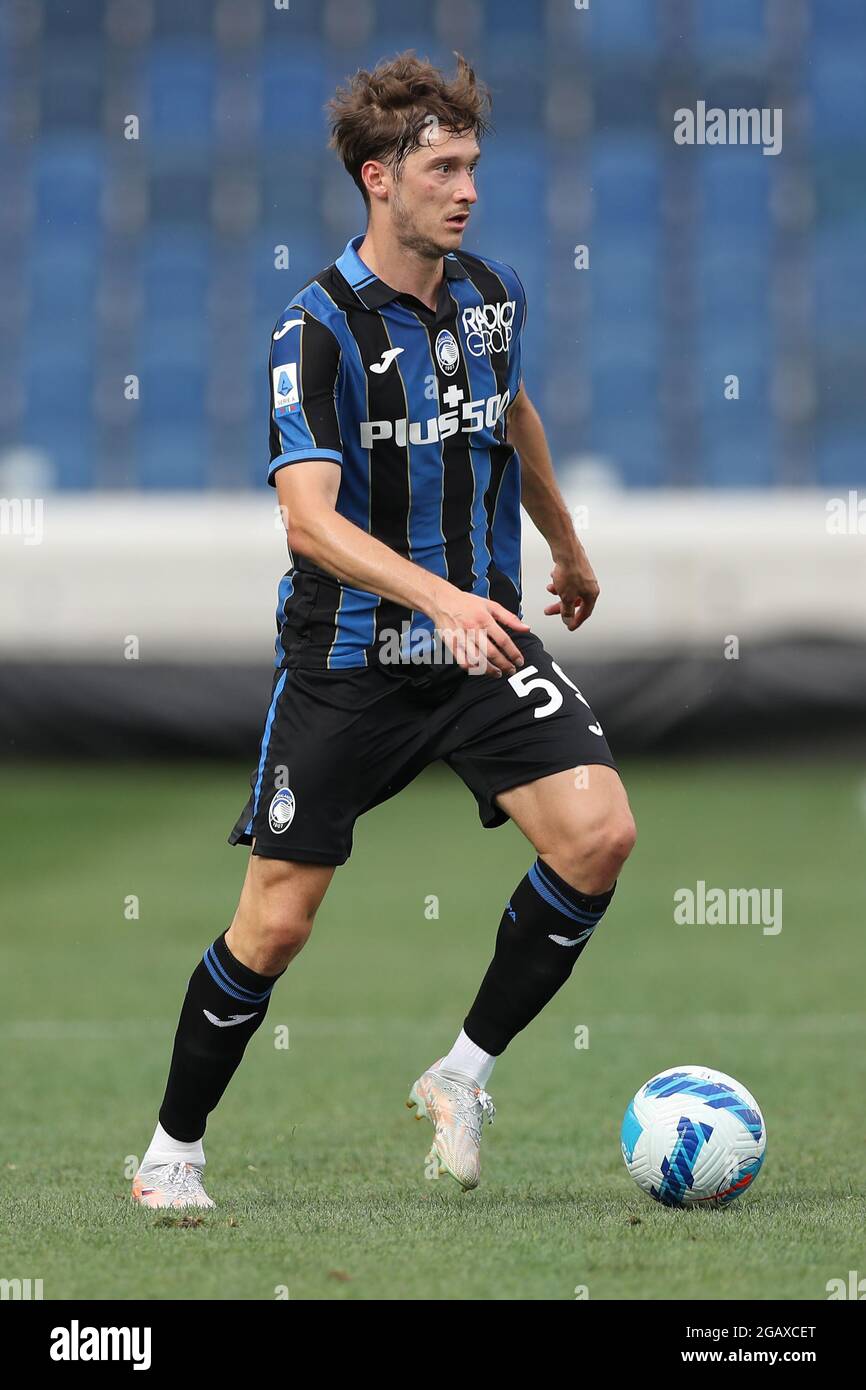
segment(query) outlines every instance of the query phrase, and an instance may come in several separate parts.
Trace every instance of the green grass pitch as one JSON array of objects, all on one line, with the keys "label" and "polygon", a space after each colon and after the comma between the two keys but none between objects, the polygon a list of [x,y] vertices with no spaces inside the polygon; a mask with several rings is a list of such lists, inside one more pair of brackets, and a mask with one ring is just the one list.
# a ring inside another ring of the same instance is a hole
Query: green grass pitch
[{"label": "green grass pitch", "polygon": [[[466,1196],[449,1180],[427,1181],[422,1167],[431,1131],[403,1107],[409,1084],[452,1042],[489,959],[502,906],[533,855],[514,827],[483,833],[471,797],[450,773],[436,769],[358,825],[353,859],[337,874],[309,944],[279,985],[268,1014],[207,1133],[208,1186],[219,1207],[192,1224],[134,1208],[125,1171],[151,1137],[184,985],[203,948],[229,923],[247,854],[224,839],[246,793],[246,770],[195,765],[82,768],[19,765],[4,773],[2,844],[2,1052],[5,1079],[0,1170],[0,1277],[43,1279],[44,1298],[250,1299],[571,1299],[584,1287],[591,1299],[825,1299],[827,1280],[866,1270],[862,1103],[866,1082],[864,809],[862,773],[844,765],[692,762],[625,767],[640,838],[607,917],[564,990],[500,1060],[490,1084],[499,1114],[484,1136],[482,1186]],[[678,1063],[699,1063],[732,1073],[757,1095],[768,1124],[767,1158],[754,1189],[728,1210],[667,1211],[634,1188],[619,1155],[619,1127],[628,1098],[651,1074]],[[783,930],[773,937],[756,926],[681,926],[673,921],[673,893],[702,879],[709,885],[783,889]],[[588,1048],[574,1047],[579,1027],[588,1028]],[[133,894],[140,904],[137,919],[124,910]]]}]

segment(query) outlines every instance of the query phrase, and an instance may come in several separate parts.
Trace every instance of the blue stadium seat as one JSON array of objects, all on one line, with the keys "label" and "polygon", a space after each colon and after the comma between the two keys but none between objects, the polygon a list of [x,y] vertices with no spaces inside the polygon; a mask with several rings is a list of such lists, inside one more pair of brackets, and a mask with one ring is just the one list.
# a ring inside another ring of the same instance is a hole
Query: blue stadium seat
[{"label": "blue stadium seat", "polygon": [[697,170],[698,174],[703,222],[700,244],[705,245],[705,238],[718,240],[718,229],[723,229],[722,247],[730,247],[731,232],[735,232],[738,244],[747,244],[754,239],[765,235],[770,224],[769,196],[773,157],[765,156],[758,147],[721,147],[702,148]]},{"label": "blue stadium seat", "polygon": [[24,442],[44,451],[50,460],[53,471],[53,486],[60,491],[85,491],[93,488],[96,482],[97,448],[97,435],[92,419],[75,423],[74,428],[67,428],[59,438],[55,424],[49,428],[48,421],[25,431]]},{"label": "blue stadium seat", "polygon": [[[768,331],[761,335],[755,333],[745,334],[724,333],[703,325],[698,335],[697,368],[700,378],[703,409],[707,418],[727,419],[751,412],[769,413],[769,371],[772,360]],[[731,401],[725,398],[725,381],[733,374],[739,381],[739,398]]]},{"label": "blue stadium seat", "polygon": [[145,490],[199,490],[206,486],[208,479],[208,432],[203,422],[197,422],[195,426],[159,427],[147,427],[140,432],[137,451],[138,459],[138,484]]},{"label": "blue stadium seat", "polygon": [[593,139],[590,165],[592,186],[595,202],[595,239],[614,234],[639,238],[646,228],[654,226],[659,218],[661,154],[658,142],[654,137],[619,132],[614,134],[599,134]]},{"label": "blue stadium seat", "polygon": [[92,37],[82,40],[71,39],[51,32],[43,46],[36,78],[40,128],[43,135],[70,135],[74,130],[99,135],[103,116],[104,87],[100,61],[99,42]]},{"label": "blue stadium seat", "polygon": [[61,136],[43,139],[36,145],[33,172],[38,227],[51,231],[57,238],[61,235],[74,238],[95,236],[100,226],[101,212],[100,202],[104,185],[103,146],[99,139],[88,136]]},{"label": "blue stadium seat", "polygon": [[866,460],[864,456],[862,424],[855,427],[838,426],[831,423],[819,426],[817,445],[817,467],[819,484],[831,487],[861,489],[866,485]]},{"label": "blue stadium seat", "polygon": [[64,330],[64,322],[71,317],[95,322],[100,269],[98,242],[94,239],[79,240],[55,233],[36,237],[30,247],[27,262],[22,269],[30,287],[30,317],[37,331],[47,333],[54,341]]},{"label": "blue stadium seat", "polygon": [[157,361],[143,360],[140,367],[141,395],[141,419],[144,427],[159,426],[182,427],[201,430],[207,414],[207,396],[208,374],[206,361],[165,364]]},{"label": "blue stadium seat", "polygon": [[[276,233],[271,243],[282,242],[291,245],[295,236],[321,236],[323,228],[322,205],[324,190],[325,160],[337,159],[332,152],[316,151],[312,141],[308,140],[269,162],[261,183],[261,217],[259,231],[264,234]],[[355,194],[358,218],[363,229],[363,214],[360,194]],[[352,184],[345,173],[346,189],[352,199]]]},{"label": "blue stadium seat", "polygon": [[89,5],[70,5],[67,0],[40,0],[42,31],[54,41],[69,42],[77,40],[85,40],[92,45],[100,36],[103,3],[99,0]]},{"label": "blue stadium seat", "polygon": [[184,0],[179,5],[178,0],[155,0],[152,6],[153,16],[153,32],[159,39],[164,40],[168,37],[184,37],[190,40],[205,43],[210,42],[210,25],[213,20],[214,7],[211,0]]},{"label": "blue stadium seat", "polygon": [[749,306],[764,318],[769,311],[769,297],[771,270],[770,260],[759,251],[755,253],[751,247],[739,251],[728,245],[720,249],[701,252],[697,267],[699,306],[701,315],[713,319],[723,315],[729,307]]},{"label": "blue stadium seat", "polygon": [[744,46],[748,45],[750,55],[757,56],[761,53],[760,45],[766,42],[764,6],[752,0],[722,0],[722,3],[698,3],[691,9],[694,20],[696,45],[702,53],[718,55],[731,51],[738,58],[742,57]]},{"label": "blue stadium seat", "polygon": [[[505,137],[514,133],[520,135],[533,130],[539,134],[543,131],[548,87],[545,43],[542,36],[528,33],[517,38],[512,34],[500,33],[498,27],[486,44],[481,75],[494,92],[493,121],[497,135],[489,144],[484,157],[483,171],[494,145],[505,143]],[[538,153],[546,164],[548,150],[542,147]]]},{"label": "blue stadium seat", "polygon": [[574,25],[587,24],[588,39],[590,50],[593,54],[609,55],[636,52],[651,58],[654,54],[658,43],[657,7],[642,0],[617,0],[617,4],[591,3],[586,13],[575,12]]},{"label": "blue stadium seat", "polygon": [[866,277],[863,266],[862,215],[853,215],[845,220],[818,227],[814,242],[813,282],[815,289],[815,309],[816,331],[819,338],[849,335],[858,340],[862,339],[864,321],[866,321]]},{"label": "blue stadium seat", "polygon": [[258,78],[261,94],[262,136],[265,141],[273,141],[273,149],[267,148],[266,172],[271,181],[280,180],[283,159],[303,146],[307,140],[316,139],[316,158],[322,160],[326,134],[326,123],[323,105],[332,92],[327,80],[324,53],[321,43],[310,40],[295,39],[288,53],[280,50],[266,52]]},{"label": "blue stadium seat", "polygon": [[651,417],[658,407],[659,393],[659,369],[657,360],[636,356],[624,357],[619,361],[598,361],[592,352],[590,370],[592,387],[593,415],[600,420],[633,416],[637,418]]},{"label": "blue stadium seat", "polygon": [[537,250],[540,230],[546,219],[547,157],[543,135],[536,133],[530,136],[514,136],[505,141],[492,141],[485,147],[478,177],[479,200],[473,212],[472,227],[467,239],[467,250],[476,245],[486,253],[498,258],[495,248],[496,239],[506,239],[510,248],[520,238],[530,241]]},{"label": "blue stadium seat", "polygon": [[83,359],[56,350],[44,341],[34,344],[24,366],[26,414],[29,421],[48,420],[55,431],[66,421],[83,422],[92,412],[93,374],[91,364]]},{"label": "blue stadium seat", "polygon": [[664,480],[662,439],[658,416],[641,417],[623,412],[618,418],[610,416],[598,419],[594,414],[586,443],[587,451],[599,454],[609,461],[625,485],[631,487],[653,487],[661,485]]},{"label": "blue stadium seat", "polygon": [[620,235],[607,237],[597,231],[592,237],[590,253],[590,268],[588,273],[594,319],[599,320],[610,314],[617,315],[626,313],[639,317],[659,312],[660,272],[659,246],[655,235],[634,237],[629,241]]},{"label": "blue stadium seat", "polygon": [[514,44],[543,35],[545,18],[544,6],[525,3],[525,0],[484,0],[483,11],[482,32],[487,35],[494,36]]},{"label": "blue stadium seat", "polygon": [[210,142],[214,134],[214,56],[209,44],[191,40],[180,40],[173,42],[155,43],[151,49],[146,63],[150,136],[154,140],[175,147],[182,145],[200,146]]},{"label": "blue stadium seat", "polygon": [[45,451],[54,466],[58,487],[76,489],[90,486],[94,475],[93,371],[90,361],[67,351],[59,351],[44,343],[33,346],[23,370],[25,409],[22,430],[23,442]]},{"label": "blue stadium seat", "polygon": [[863,74],[866,69],[866,44],[861,43],[853,47],[834,45],[819,49],[812,58],[809,70],[813,100],[813,127],[816,147],[831,145],[835,147],[856,145],[862,149],[866,141],[866,81]]},{"label": "blue stadium seat", "polygon": [[719,424],[704,421],[702,457],[703,461],[702,482],[711,487],[747,488],[771,486],[775,479],[775,460],[773,430],[768,415],[752,412]]},{"label": "blue stadium seat", "polygon": [[[153,28],[137,41],[128,109],[142,111],[141,146],[109,150],[102,131],[111,40],[105,0],[88,7],[61,0],[38,0],[41,21],[23,59],[35,82],[40,126],[35,141],[12,151],[12,188],[33,186],[35,222],[25,239],[16,230],[23,216],[10,216],[0,253],[13,326],[3,350],[22,366],[22,439],[49,451],[63,487],[83,488],[108,475],[110,461],[93,459],[102,436],[94,408],[94,371],[103,364],[105,323],[97,315],[106,237],[104,188],[117,159],[132,159],[148,180],[148,224],[129,254],[130,306],[140,288],[142,312],[116,371],[139,373],[143,394],[134,424],[143,487],[202,487],[226,480],[263,487],[267,463],[267,355],[273,324],[292,294],[332,260],[365,223],[361,200],[326,147],[325,101],[351,72],[409,46],[451,72],[454,61],[436,9],[425,0],[379,0],[357,21],[361,42],[334,42],[325,6],[262,7],[262,41],[221,52],[215,6],[207,0],[152,0]],[[516,0],[481,0],[477,70],[494,87],[496,137],[487,142],[479,174],[480,199],[465,247],[513,264],[527,290],[529,313],[522,364],[529,392],[550,410],[551,432],[573,452],[574,421],[580,420],[580,447],[605,452],[631,486],[666,482],[666,402],[660,398],[660,364],[679,326],[692,355],[700,413],[695,466],[711,486],[773,485],[779,475],[777,425],[768,391],[780,345],[770,307],[775,229],[768,196],[782,164],[753,149],[672,150],[645,113],[655,111],[664,82],[683,57],[671,19],[643,0],[592,1],[588,13]],[[803,44],[802,84],[812,103],[809,144],[817,219],[803,254],[815,312],[807,333],[818,363],[817,470],[825,487],[866,486],[862,379],[866,284],[862,268],[862,173],[866,152],[866,5],[843,0],[815,0]],[[690,6],[697,60],[708,104],[759,106],[769,98],[767,8],[754,0],[708,0]],[[571,74],[574,46],[592,62],[594,127],[585,148],[591,164],[574,172],[591,186],[595,214],[587,230],[592,268],[582,276],[570,267],[570,232],[550,216],[551,160],[570,161],[573,145],[552,143],[546,129],[550,73]],[[249,79],[262,113],[251,146],[212,151],[220,79]],[[239,234],[212,221],[216,156],[257,183],[261,212],[254,232]],[[696,185],[698,220],[682,229],[685,258],[681,274],[671,275],[661,210],[668,159]],[[7,106],[10,75],[19,54],[17,32],[0,6],[0,104]],[[235,386],[250,380],[252,403],[228,410]],[[723,400],[723,377],[740,376],[740,401]],[[272,266],[276,244],[290,247],[290,270]],[[227,290],[215,325],[213,285]],[[675,41],[659,69],[661,35]],[[228,418],[208,413],[216,392]]]},{"label": "blue stadium seat", "polygon": [[[427,43],[434,37],[432,7],[428,0],[377,0],[376,9],[376,31],[379,36],[404,32],[424,35]],[[399,46],[395,51],[412,46],[407,42]],[[390,47],[383,42],[383,53],[390,52]],[[503,0],[502,8],[507,9],[507,0]]]},{"label": "blue stadium seat", "polygon": [[162,228],[154,226],[146,242],[142,258],[142,290],[146,315],[153,321],[198,317],[204,323],[208,314],[207,293],[211,270],[211,250],[208,237],[199,229]]},{"label": "blue stadium seat", "polygon": [[165,315],[146,314],[139,325],[137,341],[137,363],[142,373],[152,363],[184,367],[202,362],[215,350],[211,335],[211,326],[207,318],[198,314],[169,317]]},{"label": "blue stadium seat", "polygon": [[289,8],[277,9],[273,0],[260,9],[263,26],[262,30],[263,46],[270,51],[283,51],[286,63],[290,63],[292,52],[296,43],[301,40],[317,39],[324,45],[328,42],[324,30],[325,6],[321,4],[308,4],[290,0]]},{"label": "blue stadium seat", "polygon": [[851,4],[851,0],[820,0],[819,4],[812,5],[810,15],[810,51],[813,45],[821,46],[827,42],[847,45],[858,44],[866,49],[866,6]]},{"label": "blue stadium seat", "polygon": [[[662,326],[656,314],[641,316],[635,314],[621,313],[617,315],[593,313],[587,335],[587,348],[593,362],[599,366],[609,367],[618,364],[639,366],[645,362],[657,361],[662,348]],[[550,343],[549,350],[555,350],[556,344]]]}]

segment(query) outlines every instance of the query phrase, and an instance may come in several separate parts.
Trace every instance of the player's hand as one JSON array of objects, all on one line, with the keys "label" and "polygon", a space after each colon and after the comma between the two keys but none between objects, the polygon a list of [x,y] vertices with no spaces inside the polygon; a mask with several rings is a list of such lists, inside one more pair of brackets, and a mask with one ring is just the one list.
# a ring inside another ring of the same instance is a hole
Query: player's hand
[{"label": "player's hand", "polygon": [[593,610],[600,592],[597,580],[583,548],[579,546],[567,559],[555,561],[547,591],[557,596],[558,601],[544,608],[545,615],[559,615],[569,631],[574,631],[589,617]]},{"label": "player's hand", "polygon": [[489,599],[467,593],[447,583],[444,593],[440,593],[435,610],[431,615],[442,640],[453,655],[458,665],[467,671],[479,672],[499,678],[512,675],[525,662],[521,653],[505,629],[528,632],[529,626],[503,606]]}]

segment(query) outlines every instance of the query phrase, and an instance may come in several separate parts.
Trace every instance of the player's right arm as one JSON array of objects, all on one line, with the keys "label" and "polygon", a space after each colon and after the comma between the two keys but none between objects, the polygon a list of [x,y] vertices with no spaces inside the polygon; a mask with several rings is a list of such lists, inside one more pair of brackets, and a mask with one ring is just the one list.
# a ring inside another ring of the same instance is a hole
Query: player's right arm
[{"label": "player's right arm", "polygon": [[340,514],[335,508],[340,484],[340,466],[328,460],[312,459],[281,468],[276,476],[276,487],[292,553],[300,553],[350,587],[371,592],[428,615],[461,666],[476,669],[482,656],[486,659],[486,674],[511,676],[524,660],[505,628],[528,631],[528,626],[498,603],[466,592],[408,560]]},{"label": "player's right arm", "polygon": [[429,616],[461,666],[485,669],[489,675],[511,674],[524,660],[505,628],[527,631],[528,626],[498,603],[465,592],[400,555],[337,512],[343,454],[335,397],[340,355],[339,343],[328,327],[305,309],[288,307],[274,333],[271,348],[271,462],[268,481],[275,485],[292,552],[303,555],[350,587],[368,591]]}]

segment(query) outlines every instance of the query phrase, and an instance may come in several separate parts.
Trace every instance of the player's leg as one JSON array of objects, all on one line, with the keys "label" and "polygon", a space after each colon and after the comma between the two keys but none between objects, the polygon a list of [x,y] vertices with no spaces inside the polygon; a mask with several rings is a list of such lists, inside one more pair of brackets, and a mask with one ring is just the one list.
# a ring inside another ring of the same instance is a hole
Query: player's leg
[{"label": "player's leg", "polygon": [[[250,1037],[263,1022],[273,984],[305,942],[335,869],[350,857],[355,820],[367,806],[388,795],[412,776],[414,755],[426,737],[427,715],[402,702],[399,684],[375,669],[340,671],[304,669],[277,672],[250,797],[230,835],[231,844],[254,844],[239,904],[229,930],[209,947],[190,982],[176,1037],[169,1078],[154,1139],[143,1162],[185,1173],[186,1185],[200,1183],[205,1125],[239,1063]],[[139,1182],[135,1184],[143,1197],[149,1188],[151,1205],[165,1205],[165,1183]]]},{"label": "player's leg", "polygon": [[414,1083],[408,1103],[434,1122],[434,1145],[427,1161],[438,1160],[440,1172],[452,1174],[466,1190],[477,1185],[480,1171],[480,1145],[483,1117],[492,1120],[495,1110],[486,1089],[496,1058],[541,1011],[564,984],[612,898],[618,875],[635,841],[635,829],[622,783],[613,767],[598,765],[558,772],[500,794],[496,800],[535,847],[538,859],[511,895],[500,924],[493,958],[453,1048]]},{"label": "player's leg", "polygon": [[477,997],[451,1050],[416,1081],[409,1100],[433,1120],[439,1165],[469,1187],[478,1182],[481,1123],[485,1114],[492,1119],[493,1107],[485,1089],[496,1059],[515,1035],[532,1021],[564,983],[611,900],[616,878],[634,842],[634,823],[602,729],[582,694],[531,633],[517,638],[528,664],[510,681],[468,680],[444,712],[442,755],[475,793],[484,825],[495,826],[511,816],[537,850],[538,859],[512,894],[500,924],[494,956]]},{"label": "player's leg", "polygon": [[189,980],[174,1043],[168,1079],[156,1130],[133,1183],[133,1198],[148,1206],[212,1205],[200,1182],[204,1162],[203,1138],[208,1116],[217,1105],[241,1061],[248,1042],[264,1021],[274,984],[307,941],[316,913],[334,873],[334,866],[267,858],[251,853],[238,908],[230,928],[210,945]]},{"label": "player's leg", "polygon": [[495,802],[521,830],[542,860],[572,887],[587,895],[597,895],[611,890],[635,843],[636,829],[625,789],[615,768],[599,764],[571,768],[498,794]]},{"label": "player's leg", "polygon": [[231,925],[225,935],[227,945],[237,960],[250,969],[269,975],[279,975],[304,946],[311,932],[314,919],[335,871],[335,866],[275,859],[251,853],[238,906]]},{"label": "player's leg", "polygon": [[[635,828],[624,787],[614,768],[596,765],[566,770],[499,794],[496,800],[534,846],[538,858],[512,894],[501,919],[494,956],[464,1024],[464,1035],[480,1053],[481,1077],[488,1079],[493,1060],[541,1011],[566,982],[611,901],[619,874],[635,842]],[[451,1064],[460,1057],[462,1045],[459,1040]]]}]

